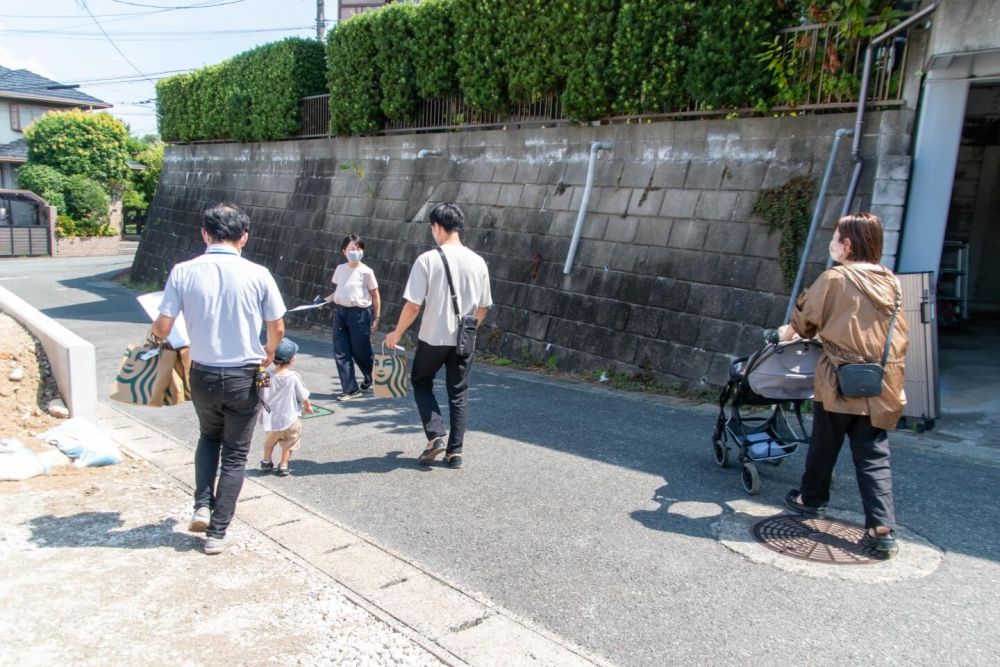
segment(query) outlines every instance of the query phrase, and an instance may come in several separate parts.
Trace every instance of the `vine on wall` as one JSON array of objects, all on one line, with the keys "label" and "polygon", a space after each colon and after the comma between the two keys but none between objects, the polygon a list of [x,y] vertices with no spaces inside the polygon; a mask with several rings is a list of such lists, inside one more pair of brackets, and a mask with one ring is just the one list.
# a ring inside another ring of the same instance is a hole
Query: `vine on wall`
[{"label": "vine on wall", "polygon": [[803,246],[809,230],[812,212],[811,206],[816,190],[815,181],[806,176],[798,176],[791,179],[783,185],[762,191],[753,208],[753,213],[762,216],[767,224],[769,232],[780,231],[782,235],[779,251],[779,261],[785,283],[789,288],[793,285],[798,269]]}]

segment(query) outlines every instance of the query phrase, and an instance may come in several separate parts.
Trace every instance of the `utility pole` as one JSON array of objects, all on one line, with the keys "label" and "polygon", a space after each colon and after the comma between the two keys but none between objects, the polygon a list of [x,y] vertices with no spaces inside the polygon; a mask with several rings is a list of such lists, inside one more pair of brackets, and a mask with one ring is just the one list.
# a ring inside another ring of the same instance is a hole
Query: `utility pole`
[{"label": "utility pole", "polygon": [[322,42],[324,39],[325,26],[324,5],[324,0],[317,0],[316,19],[316,37],[318,41]]}]

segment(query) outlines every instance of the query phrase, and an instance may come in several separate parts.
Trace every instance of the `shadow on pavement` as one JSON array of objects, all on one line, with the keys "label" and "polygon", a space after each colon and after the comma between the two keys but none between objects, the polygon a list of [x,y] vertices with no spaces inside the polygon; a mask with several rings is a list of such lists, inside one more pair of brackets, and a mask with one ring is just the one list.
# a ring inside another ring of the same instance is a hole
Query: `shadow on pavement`
[{"label": "shadow on pavement", "polygon": [[291,466],[293,476],[300,477],[314,475],[328,475],[366,473],[387,473],[400,469],[411,469],[419,471],[428,470],[422,466],[411,456],[400,458],[405,452],[400,450],[387,452],[384,456],[365,457],[352,460],[319,462],[307,459],[293,459]]},{"label": "shadow on pavement", "polygon": [[50,308],[41,311],[46,315],[57,320],[63,319],[105,322],[120,322],[142,324],[148,324],[149,320],[135,298],[140,293],[112,282],[115,278],[121,274],[123,270],[115,270],[91,276],[61,280],[59,284],[71,289],[88,292],[102,298],[104,300]]},{"label": "shadow on pavement", "polygon": [[28,523],[32,531],[29,541],[41,547],[52,548],[88,548],[95,547],[133,549],[150,549],[170,547],[179,552],[191,551],[198,547],[199,540],[192,535],[173,530],[177,523],[176,519],[164,519],[156,524],[149,524],[124,530],[116,530],[125,524],[119,512],[83,512],[71,516],[63,517],[48,515],[32,518]]}]

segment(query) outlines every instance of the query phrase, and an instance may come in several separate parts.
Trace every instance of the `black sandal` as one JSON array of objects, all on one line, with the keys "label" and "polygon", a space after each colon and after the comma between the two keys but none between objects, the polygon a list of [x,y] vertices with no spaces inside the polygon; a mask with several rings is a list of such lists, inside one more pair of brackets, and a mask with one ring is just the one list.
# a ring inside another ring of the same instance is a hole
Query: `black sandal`
[{"label": "black sandal", "polygon": [[786,495],[784,499],[786,507],[798,514],[814,518],[824,518],[827,506],[812,507],[799,502],[795,499],[800,496],[801,492],[797,489],[792,489]]}]

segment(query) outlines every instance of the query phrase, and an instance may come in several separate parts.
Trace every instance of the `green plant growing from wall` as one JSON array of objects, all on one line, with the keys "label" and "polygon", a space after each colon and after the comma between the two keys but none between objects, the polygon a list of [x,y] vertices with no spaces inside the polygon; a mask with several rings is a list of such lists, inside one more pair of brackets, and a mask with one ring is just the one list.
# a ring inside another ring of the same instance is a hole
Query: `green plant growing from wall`
[{"label": "green plant growing from wall", "polygon": [[803,245],[807,235],[811,221],[811,206],[816,190],[815,182],[807,176],[799,176],[791,179],[785,184],[763,191],[754,205],[753,213],[763,217],[770,233],[778,231],[782,234],[779,249],[779,261],[785,283],[789,288],[793,284],[797,273]]}]

